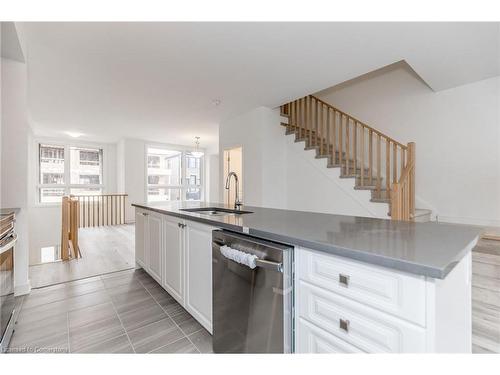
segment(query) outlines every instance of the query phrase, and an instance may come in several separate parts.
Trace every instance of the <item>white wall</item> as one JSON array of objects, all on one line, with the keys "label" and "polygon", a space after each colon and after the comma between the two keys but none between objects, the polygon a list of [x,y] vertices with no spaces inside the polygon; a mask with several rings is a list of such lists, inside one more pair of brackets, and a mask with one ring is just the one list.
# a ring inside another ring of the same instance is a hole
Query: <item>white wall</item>
[{"label": "white wall", "polygon": [[14,283],[15,293],[20,294],[29,292],[28,262],[29,254],[28,209],[28,144],[27,140],[31,131],[28,120],[26,102],[26,66],[22,63],[2,58],[1,71],[2,110],[1,115],[1,147],[2,153],[1,164],[1,201],[3,207],[16,207],[21,209],[16,218],[16,228],[19,238],[15,250],[15,278]]},{"label": "white wall", "polygon": [[145,150],[146,144],[144,141],[135,139],[124,139],[119,142],[118,149],[118,163],[123,169],[120,173],[120,178],[119,185],[122,190],[128,194],[128,201],[125,218],[127,222],[135,222],[134,210],[131,204],[145,202],[146,198],[145,193]]},{"label": "white wall", "polygon": [[[279,117],[277,112],[265,107],[260,107],[221,123],[219,127],[219,151],[221,155],[225,149],[241,146],[243,153],[243,172],[245,177],[243,181],[243,203],[249,205],[275,207],[284,207],[286,201],[285,180],[286,172],[284,163],[285,159],[285,139],[279,126]],[[219,186],[223,186],[223,180],[227,177],[223,175],[223,160],[219,157]],[[223,189],[219,189],[219,201],[223,203]]]},{"label": "white wall", "polygon": [[206,181],[208,185],[206,201],[215,203],[219,202],[220,193],[219,189],[221,185],[219,173],[219,162],[220,162],[218,154],[211,154],[205,156],[206,168]]},{"label": "white wall", "polygon": [[439,92],[431,91],[406,65],[400,64],[393,67],[370,74],[361,78],[319,93],[320,98],[367,123],[377,129],[404,143],[412,141],[416,142],[416,179],[417,207],[435,209],[439,220],[444,221],[485,225],[500,225],[500,117],[499,113],[500,77],[493,78]]}]

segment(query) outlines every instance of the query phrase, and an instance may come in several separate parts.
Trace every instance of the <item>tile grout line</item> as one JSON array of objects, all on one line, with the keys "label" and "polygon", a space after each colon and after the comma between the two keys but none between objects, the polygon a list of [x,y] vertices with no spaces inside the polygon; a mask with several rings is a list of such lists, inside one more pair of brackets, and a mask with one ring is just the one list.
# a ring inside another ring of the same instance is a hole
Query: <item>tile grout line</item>
[{"label": "tile grout line", "polygon": [[[172,317],[159,303],[151,293],[144,285],[141,280],[138,280],[139,282],[146,290],[151,296],[153,299],[158,305],[172,321],[177,327],[187,340],[201,353],[197,347],[192,341],[185,333],[182,329],[176,322]],[[161,288],[161,286],[159,283],[158,286],[159,284]]]},{"label": "tile grout line", "polygon": [[71,352],[70,341],[69,322],[69,311],[66,312],[67,318],[67,332],[68,348],[68,354],[72,353]]},{"label": "tile grout line", "polygon": [[[131,341],[127,331],[124,326],[122,321],[115,306],[111,296],[106,288],[104,287],[105,292],[108,296],[110,299],[111,304],[120,323],[120,324],[122,327],[134,353],[136,353],[135,349]],[[102,282],[102,277],[101,280]]]},{"label": "tile grout line", "polygon": [[[187,339],[187,337],[182,337],[172,342],[161,346],[146,353],[147,354],[151,354],[155,351],[165,347],[173,344],[185,338]],[[188,339],[193,346],[197,352],[201,354],[201,353],[195,345],[191,343],[192,342]],[[189,354],[187,353],[170,353],[173,354]]]}]

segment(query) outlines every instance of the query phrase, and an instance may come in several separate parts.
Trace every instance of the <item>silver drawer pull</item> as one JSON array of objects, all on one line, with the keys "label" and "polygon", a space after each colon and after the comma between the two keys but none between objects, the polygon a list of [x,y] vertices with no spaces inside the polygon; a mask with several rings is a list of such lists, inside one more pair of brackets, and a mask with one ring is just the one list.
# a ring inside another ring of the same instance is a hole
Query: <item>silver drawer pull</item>
[{"label": "silver drawer pull", "polygon": [[339,284],[345,287],[348,287],[349,283],[349,276],[347,275],[339,274]]},{"label": "silver drawer pull", "polygon": [[339,328],[343,330],[347,333],[349,332],[349,328],[350,322],[349,320],[340,319],[339,322]]}]

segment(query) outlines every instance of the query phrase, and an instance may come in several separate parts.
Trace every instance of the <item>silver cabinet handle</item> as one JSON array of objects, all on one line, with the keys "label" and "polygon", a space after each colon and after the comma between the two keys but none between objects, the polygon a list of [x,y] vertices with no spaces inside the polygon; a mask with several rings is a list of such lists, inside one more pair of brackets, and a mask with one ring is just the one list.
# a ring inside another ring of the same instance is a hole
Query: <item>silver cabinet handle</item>
[{"label": "silver cabinet handle", "polygon": [[345,287],[348,287],[349,283],[349,281],[350,277],[348,275],[340,274],[339,275],[339,284]]},{"label": "silver cabinet handle", "polygon": [[350,322],[349,320],[340,319],[339,322],[339,328],[343,330],[347,333],[349,332],[349,328]]}]

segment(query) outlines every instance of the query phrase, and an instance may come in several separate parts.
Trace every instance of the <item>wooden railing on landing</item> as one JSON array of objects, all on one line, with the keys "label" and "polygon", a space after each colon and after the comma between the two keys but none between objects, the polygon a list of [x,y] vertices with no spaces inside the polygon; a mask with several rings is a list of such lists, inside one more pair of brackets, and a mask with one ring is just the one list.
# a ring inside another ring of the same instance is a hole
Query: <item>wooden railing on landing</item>
[{"label": "wooden railing on landing", "polygon": [[125,211],[127,194],[103,194],[101,195],[72,195],[73,198],[77,199],[80,208],[79,211],[79,227],[92,227],[125,224]]},{"label": "wooden railing on landing", "polygon": [[414,214],[415,206],[414,202],[415,166],[415,143],[405,145],[397,141],[348,114],[338,109],[314,96],[310,95],[281,106],[281,114],[289,118],[288,124],[282,124],[295,133],[297,138],[306,142],[306,148],[316,148],[320,157],[329,157],[329,167],[341,167],[341,177],[356,177],[356,189],[367,189],[372,190],[372,202],[386,202],[390,204],[390,209],[389,213],[394,220],[411,220]]}]

